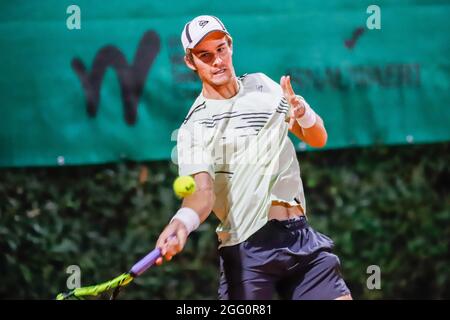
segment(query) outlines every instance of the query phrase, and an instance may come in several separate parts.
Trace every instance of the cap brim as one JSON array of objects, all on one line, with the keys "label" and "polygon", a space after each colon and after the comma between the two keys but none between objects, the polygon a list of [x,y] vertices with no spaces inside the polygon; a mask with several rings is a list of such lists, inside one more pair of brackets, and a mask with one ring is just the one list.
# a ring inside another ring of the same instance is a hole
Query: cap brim
[{"label": "cap brim", "polygon": [[206,36],[213,32],[217,32],[218,31],[223,33],[227,35],[229,35],[230,34],[226,31],[222,29],[214,29],[209,31],[204,35],[197,41],[195,43],[193,42],[186,47],[186,49],[191,49],[195,48],[195,46],[199,44]]}]

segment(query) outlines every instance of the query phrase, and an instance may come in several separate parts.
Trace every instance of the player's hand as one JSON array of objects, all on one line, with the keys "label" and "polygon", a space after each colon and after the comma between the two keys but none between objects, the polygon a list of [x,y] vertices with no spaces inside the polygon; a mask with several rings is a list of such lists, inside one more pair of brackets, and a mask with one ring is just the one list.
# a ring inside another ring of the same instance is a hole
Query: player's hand
[{"label": "player's hand", "polygon": [[182,222],[175,218],[164,230],[160,235],[157,241],[156,246],[158,248],[160,248],[162,257],[158,258],[156,261],[157,266],[163,264],[163,257],[168,261],[170,261],[174,255],[182,251],[187,240],[188,232],[185,226]]},{"label": "player's hand", "polygon": [[290,114],[289,127],[291,130],[294,125],[295,121],[303,116],[306,110],[302,100],[294,93],[290,80],[290,76],[282,76],[280,80],[280,85],[282,89],[285,98],[290,106]]}]

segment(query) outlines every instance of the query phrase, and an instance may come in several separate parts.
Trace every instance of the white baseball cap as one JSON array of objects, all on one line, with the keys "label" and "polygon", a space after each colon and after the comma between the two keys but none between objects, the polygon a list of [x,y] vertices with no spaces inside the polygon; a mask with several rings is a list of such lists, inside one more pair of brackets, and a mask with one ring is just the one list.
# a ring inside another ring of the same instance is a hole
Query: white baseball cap
[{"label": "white baseball cap", "polygon": [[182,32],[181,36],[181,40],[185,53],[187,49],[191,49],[195,47],[200,41],[210,33],[214,31],[220,31],[228,35],[229,34],[222,22],[216,17],[207,15],[198,16],[191,21],[186,24]]}]

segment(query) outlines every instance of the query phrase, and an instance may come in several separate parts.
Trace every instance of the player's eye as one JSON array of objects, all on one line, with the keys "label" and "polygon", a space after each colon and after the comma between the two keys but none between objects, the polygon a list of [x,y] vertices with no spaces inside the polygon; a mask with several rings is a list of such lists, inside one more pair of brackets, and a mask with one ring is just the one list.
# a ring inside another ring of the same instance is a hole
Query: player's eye
[{"label": "player's eye", "polygon": [[228,48],[224,45],[218,48],[218,52],[221,54],[224,54],[228,52]]}]

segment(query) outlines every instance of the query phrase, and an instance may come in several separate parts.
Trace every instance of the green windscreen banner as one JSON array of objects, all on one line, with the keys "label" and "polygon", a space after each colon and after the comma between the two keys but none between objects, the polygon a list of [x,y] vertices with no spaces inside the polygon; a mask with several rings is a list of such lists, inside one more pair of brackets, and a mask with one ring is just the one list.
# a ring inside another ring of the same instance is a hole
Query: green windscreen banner
[{"label": "green windscreen banner", "polygon": [[[324,120],[328,133],[327,149],[357,146],[438,142],[450,140],[449,86],[450,82],[450,2],[437,0],[359,1],[349,0],[309,1],[194,1],[112,0],[106,1],[25,0],[21,1],[3,1],[0,5],[0,58],[0,167],[71,165],[104,163],[127,159],[136,161],[170,159],[176,144],[174,131],[179,127],[202,86],[196,75],[184,65],[180,36],[185,23],[198,15],[207,14],[219,17],[233,37],[233,58],[236,74],[263,72],[277,82],[283,74],[291,74],[294,91],[303,96]],[[304,150],[306,146],[293,137],[297,150]]]}]

